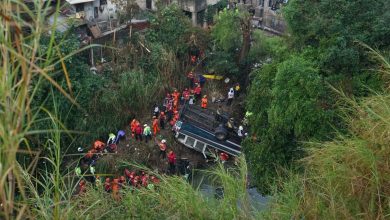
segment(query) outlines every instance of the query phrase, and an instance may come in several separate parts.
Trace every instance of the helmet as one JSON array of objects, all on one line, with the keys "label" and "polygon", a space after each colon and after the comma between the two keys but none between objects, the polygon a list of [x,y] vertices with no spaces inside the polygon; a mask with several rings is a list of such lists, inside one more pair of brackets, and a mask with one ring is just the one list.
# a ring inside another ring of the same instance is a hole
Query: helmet
[{"label": "helmet", "polygon": [[82,152],[84,150],[80,147],[78,147],[78,152]]},{"label": "helmet", "polygon": [[239,128],[239,130],[243,130],[243,126],[240,125]]},{"label": "helmet", "polygon": [[157,116],[153,116],[153,119],[157,118],[155,117]]},{"label": "helmet", "polygon": [[146,124],[144,124],[144,127],[149,126]]},{"label": "helmet", "polygon": [[162,143],[166,143],[166,140],[164,139],[160,142]]},{"label": "helmet", "polygon": [[207,95],[202,96],[205,98],[207,98]]}]

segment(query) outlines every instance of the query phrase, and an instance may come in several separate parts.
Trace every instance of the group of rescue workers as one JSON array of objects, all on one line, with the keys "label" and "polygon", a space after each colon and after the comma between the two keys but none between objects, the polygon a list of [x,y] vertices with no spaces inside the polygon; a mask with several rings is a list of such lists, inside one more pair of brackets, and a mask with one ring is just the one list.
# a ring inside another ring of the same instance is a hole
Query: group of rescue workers
[{"label": "group of rescue workers", "polygon": [[[173,127],[178,119],[179,121],[179,107],[185,103],[192,105],[196,103],[199,99],[201,108],[206,109],[208,105],[207,95],[202,95],[202,88],[205,82],[205,78],[202,75],[194,76],[193,72],[189,72],[187,76],[189,80],[189,88],[185,88],[181,93],[176,89],[171,93],[167,93],[163,103],[163,109],[160,109],[156,103],[153,108],[151,127],[146,123],[143,126],[135,117],[130,124],[131,137],[138,141],[147,143],[154,137],[155,142],[159,149],[159,158],[164,160],[167,158],[169,167],[168,174],[175,174],[176,170],[176,154],[170,149],[167,155],[167,141],[163,138],[160,142],[156,137],[161,129],[165,129],[167,123]],[[117,145],[121,139],[125,138],[125,132],[121,130],[116,134],[110,133],[106,143],[99,140],[95,141],[92,148],[81,159],[75,171],[76,175],[81,177],[84,176],[86,180],[96,184],[97,187],[102,187],[102,182],[99,176],[95,176],[95,166],[97,159],[105,153],[117,153]],[[113,199],[120,200],[119,190],[125,186],[129,186],[137,188],[144,187],[149,189],[153,189],[155,184],[158,184],[159,180],[156,176],[150,175],[142,171],[130,171],[126,168],[123,175],[112,179],[106,178],[103,185],[105,192],[113,192]],[[227,97],[227,105],[231,105],[234,96],[238,96],[240,92],[240,86],[238,83],[229,89]],[[79,192],[82,193],[86,191],[86,181],[83,179],[79,181]],[[229,158],[228,154],[221,152],[219,156],[222,163],[226,162]],[[243,129],[240,125],[238,132],[239,137],[243,137]],[[217,118],[222,110],[220,105],[217,110]],[[83,152],[82,147],[77,150]]]}]

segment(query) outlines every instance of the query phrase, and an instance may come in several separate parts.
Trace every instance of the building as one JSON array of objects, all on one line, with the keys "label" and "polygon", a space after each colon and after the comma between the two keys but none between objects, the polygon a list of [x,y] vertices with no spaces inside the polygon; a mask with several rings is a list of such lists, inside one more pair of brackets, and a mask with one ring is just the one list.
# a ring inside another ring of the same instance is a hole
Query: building
[{"label": "building", "polygon": [[117,18],[116,17],[116,6],[109,0],[66,0],[71,6],[73,10],[76,14],[76,18],[80,18],[85,20],[89,22],[93,22],[106,21]]},{"label": "building", "polygon": [[281,13],[281,7],[286,4],[288,0],[246,0],[247,5],[249,2],[253,6],[255,10],[254,19],[254,25],[260,28],[273,32],[278,33],[282,33],[285,31],[286,25]]}]

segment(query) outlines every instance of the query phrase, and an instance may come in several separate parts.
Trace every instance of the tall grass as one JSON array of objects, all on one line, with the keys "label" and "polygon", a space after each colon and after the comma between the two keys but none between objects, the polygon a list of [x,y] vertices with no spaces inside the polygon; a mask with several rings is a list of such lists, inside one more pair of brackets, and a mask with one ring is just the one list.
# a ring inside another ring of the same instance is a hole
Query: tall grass
[{"label": "tall grass", "polygon": [[[39,173],[44,177],[43,180],[51,183],[48,193],[51,200],[51,206],[41,205],[42,210],[52,207],[52,214],[44,217],[48,219],[61,218],[59,205],[63,197],[62,192],[63,184],[59,169],[60,161],[59,132],[64,129],[59,126],[58,121],[44,131],[34,131],[30,129],[36,120],[42,120],[36,118],[36,111],[31,109],[31,104],[34,99],[34,95],[41,82],[47,81],[71,101],[77,105],[72,97],[51,77],[52,71],[56,65],[62,66],[65,79],[69,79],[64,61],[68,56],[59,53],[59,44],[54,41],[55,25],[49,28],[45,23],[47,15],[53,8],[58,12],[60,5],[60,1],[55,5],[51,5],[45,1],[35,0],[30,8],[22,1],[14,0],[2,0],[0,4],[0,90],[0,203],[0,219],[10,219],[35,218],[31,215],[32,203],[28,203],[29,198],[39,198],[43,195],[35,190],[36,184],[47,187],[46,183],[39,182],[37,177],[32,176],[36,163],[39,159],[39,151],[32,151],[27,136],[39,133],[48,132],[52,138],[43,146],[38,146],[38,150],[48,146],[50,153],[50,158],[46,158],[51,168],[45,173]],[[21,153],[35,159],[31,165],[18,163],[17,158]],[[50,35],[50,41],[46,50],[40,50],[40,38],[44,35]],[[68,91],[71,92],[70,80],[67,80]],[[57,14],[54,15],[55,24],[57,19]],[[35,204],[39,206],[40,202]]]},{"label": "tall grass", "polygon": [[[390,93],[374,94],[370,97],[364,98],[360,100],[344,97],[345,103],[347,103],[345,118],[349,124],[350,135],[342,136],[330,142],[315,144],[309,151],[309,156],[301,161],[306,167],[304,174],[300,175],[292,175],[289,181],[283,184],[283,190],[278,193],[272,206],[265,215],[267,218],[278,219],[295,219],[299,218],[310,219],[385,219],[390,218],[390,150],[389,146],[390,134]],[[383,62],[381,72],[388,75],[390,68],[389,62]],[[385,60],[381,56],[378,60]]]},{"label": "tall grass", "polygon": [[[214,196],[208,197],[202,194],[198,188],[191,185],[183,178],[179,176],[162,176],[149,171],[160,178],[161,182],[152,189],[142,188],[138,189],[128,188],[121,189],[121,194],[122,200],[118,202],[112,199],[111,194],[104,192],[102,188],[96,188],[90,187],[85,195],[77,197],[74,201],[77,207],[74,212],[74,216],[79,216],[84,215],[83,218],[90,219],[254,219],[259,213],[250,204],[246,190],[246,164],[243,157],[238,167],[227,169],[220,163],[214,170],[208,171],[205,175],[214,180],[214,184],[223,188],[224,192],[224,197],[218,200]],[[94,203],[97,208],[86,211],[86,207],[93,205]]]}]

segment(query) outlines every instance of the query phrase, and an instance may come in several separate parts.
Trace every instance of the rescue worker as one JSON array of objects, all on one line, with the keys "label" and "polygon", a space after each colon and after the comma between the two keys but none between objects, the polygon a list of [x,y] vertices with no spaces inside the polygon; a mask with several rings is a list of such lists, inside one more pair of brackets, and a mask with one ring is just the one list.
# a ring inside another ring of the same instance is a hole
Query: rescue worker
[{"label": "rescue worker", "polygon": [[96,152],[100,152],[104,149],[105,145],[102,141],[98,140],[97,139],[94,143],[94,150],[95,148]]},{"label": "rescue worker", "polygon": [[109,137],[107,141],[107,145],[114,143],[115,143],[116,136],[114,135],[116,134],[111,133],[110,132]]},{"label": "rescue worker", "polygon": [[79,194],[82,194],[86,192],[86,184],[85,180],[80,180],[79,185]]},{"label": "rescue worker", "polygon": [[108,148],[109,152],[113,153],[117,153],[117,144],[113,143],[114,144],[110,144]]},{"label": "rescue worker", "polygon": [[160,130],[159,125],[157,124],[159,124],[158,120],[156,116],[153,116],[153,123],[152,121],[153,133],[155,137]]},{"label": "rescue worker", "polygon": [[230,132],[234,131],[234,118],[230,118],[226,124],[227,130]]},{"label": "rescue worker", "polygon": [[98,189],[99,188],[102,186],[101,178],[98,176],[96,176],[95,181],[95,185]]},{"label": "rescue worker", "polygon": [[203,88],[204,85],[206,81],[206,79],[203,75],[199,74],[198,76],[199,80],[199,83],[202,88]]},{"label": "rescue worker", "polygon": [[189,87],[192,88],[194,87],[194,76],[192,71],[190,71],[187,76],[187,77],[189,81]]},{"label": "rescue worker", "polygon": [[135,136],[135,130],[139,123],[136,119],[133,119],[130,125],[130,127],[132,134],[133,139]]},{"label": "rescue worker", "polygon": [[145,138],[145,142],[147,143],[149,139],[150,141],[152,137],[152,134],[150,126],[149,126],[146,124],[144,124],[144,127],[143,134]]},{"label": "rescue worker", "polygon": [[139,141],[142,141],[143,129],[140,123],[135,130],[135,139]]},{"label": "rescue worker", "polygon": [[119,180],[119,184],[122,189],[125,185],[126,181],[126,180],[125,176],[121,176]]},{"label": "rescue worker", "polygon": [[94,159],[96,151],[95,149],[91,149],[91,151],[90,149],[84,157],[88,160],[87,161],[91,162],[90,161]]},{"label": "rescue worker", "polygon": [[159,121],[161,129],[165,129],[165,123],[166,117],[164,112],[162,111],[160,112]]},{"label": "rescue worker", "polygon": [[176,169],[175,170],[176,166],[175,168],[176,164],[176,154],[171,150],[170,152],[169,150],[168,156],[169,172],[172,174],[174,174]]},{"label": "rescue worker", "polygon": [[220,155],[220,159],[222,162],[222,164],[227,163],[225,162],[229,159],[229,155],[224,152],[221,152]]},{"label": "rescue worker", "polygon": [[183,97],[184,103],[182,104],[187,103],[188,103],[190,97],[190,93],[186,87],[182,94],[182,99]]},{"label": "rescue worker", "polygon": [[189,102],[188,100],[189,105],[193,105],[195,101],[195,99],[194,90],[191,90],[190,93],[189,98]]},{"label": "rescue worker", "polygon": [[113,194],[113,199],[117,201],[121,200],[120,199],[119,190],[120,188],[119,184],[119,180],[120,179],[117,178],[113,179],[111,186],[111,187]]},{"label": "rescue worker", "polygon": [[155,176],[151,176],[150,179],[151,181],[154,185],[159,184],[160,180],[156,177]]},{"label": "rescue worker", "polygon": [[160,111],[158,106],[156,102],[154,105],[153,116],[159,117],[158,116]]},{"label": "rescue worker", "polygon": [[104,189],[106,192],[110,192],[111,190],[111,183],[110,178],[106,178],[104,185]]},{"label": "rescue worker", "polygon": [[143,174],[141,177],[141,183],[143,187],[147,187],[148,185],[148,181],[149,177],[148,174]]},{"label": "rescue worker", "polygon": [[179,112],[177,111],[174,112],[174,117],[173,118],[170,122],[170,125],[173,126],[174,126],[177,120],[179,120]]},{"label": "rescue worker", "polygon": [[131,172],[126,168],[125,167],[124,173],[127,178],[130,179]]},{"label": "rescue worker", "polygon": [[168,92],[164,100],[163,106],[165,107],[169,106],[167,105],[172,102],[172,99],[170,94]]},{"label": "rescue worker", "polygon": [[234,89],[232,88],[230,88],[228,93],[228,97],[227,104],[229,107],[231,105],[234,97]]},{"label": "rescue worker", "polygon": [[80,167],[78,165],[75,169],[75,173],[79,178],[81,176],[82,172]]},{"label": "rescue worker", "polygon": [[167,121],[170,121],[172,119],[173,113],[173,107],[172,103],[169,103],[166,108]]},{"label": "rescue worker", "polygon": [[174,93],[173,91],[172,96],[174,101],[179,101],[180,95],[180,93],[176,90],[178,89],[174,89]]},{"label": "rescue worker", "polygon": [[202,90],[199,84],[196,84],[196,86],[194,90],[195,97],[195,101],[202,99],[201,98],[201,90]]},{"label": "rescue worker", "polygon": [[206,109],[207,107],[208,100],[207,99],[207,95],[204,95],[201,101],[201,108]]},{"label": "rescue worker", "polygon": [[121,139],[125,138],[125,131],[121,130],[119,130],[117,134],[116,141],[115,139],[115,144],[118,144],[120,140],[123,140]]},{"label": "rescue worker", "polygon": [[90,165],[89,170],[90,175],[89,175],[86,177],[89,182],[94,183],[95,181],[95,170],[96,172],[94,165]]},{"label": "rescue worker", "polygon": [[90,169],[89,170],[92,175],[95,175],[95,172],[96,170],[94,166],[90,166]]},{"label": "rescue worker", "polygon": [[239,83],[236,83],[234,87],[234,93],[236,97],[239,97],[240,91],[241,90],[240,85]]},{"label": "rescue worker", "polygon": [[162,140],[160,143],[157,139],[156,141],[157,145],[158,145],[160,150],[159,154],[159,158],[165,159],[166,157],[166,152],[167,146],[166,141],[167,140],[163,139]]},{"label": "rescue worker", "polygon": [[237,135],[241,138],[245,137],[244,136],[243,127],[244,126],[240,125],[238,131],[237,130]]},{"label": "rescue worker", "polygon": [[132,183],[133,186],[138,188],[140,185],[140,176],[136,175],[137,176],[134,176]]}]

